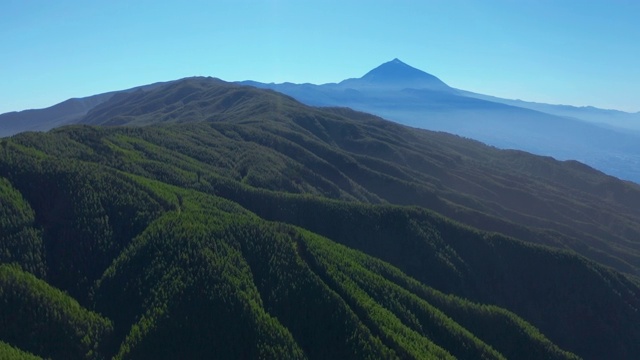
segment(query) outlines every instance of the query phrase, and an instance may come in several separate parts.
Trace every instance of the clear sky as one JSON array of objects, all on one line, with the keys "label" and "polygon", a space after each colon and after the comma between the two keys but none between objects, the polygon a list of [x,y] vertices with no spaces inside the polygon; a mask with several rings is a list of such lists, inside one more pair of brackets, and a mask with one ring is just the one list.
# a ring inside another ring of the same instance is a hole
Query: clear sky
[{"label": "clear sky", "polygon": [[417,0],[413,1],[359,0],[180,1],[144,0],[0,0],[0,112],[46,107],[72,97],[81,97],[161,81],[196,75],[217,77],[227,81],[296,82],[325,83],[361,76],[378,65],[395,58],[434,75],[454,87],[500,97],[552,103],[593,106],[640,112],[640,0]]}]

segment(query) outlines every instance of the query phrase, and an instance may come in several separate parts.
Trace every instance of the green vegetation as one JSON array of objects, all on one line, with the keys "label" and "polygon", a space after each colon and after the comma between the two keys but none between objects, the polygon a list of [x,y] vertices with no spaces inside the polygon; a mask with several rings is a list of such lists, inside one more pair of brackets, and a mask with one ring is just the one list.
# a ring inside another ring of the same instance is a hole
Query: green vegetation
[{"label": "green vegetation", "polygon": [[41,358],[15,348],[1,341],[0,342],[0,359],[26,360],[37,360]]},{"label": "green vegetation", "polygon": [[88,113],[84,122],[99,125],[149,125],[132,127],[71,126],[45,133],[25,133],[4,140],[0,158],[0,334],[0,355],[62,359],[216,358],[515,359],[640,358],[640,288],[635,275],[640,267],[640,215],[636,206],[640,189],[572,163],[562,163],[521,153],[499,151],[453,136],[410,129],[347,109],[310,109],[276,93],[234,86],[210,79],[192,79],[151,90],[119,95]]},{"label": "green vegetation", "polygon": [[112,329],[111,322],[92,312],[83,308],[73,299],[61,291],[52,287],[45,282],[36,278],[31,274],[22,271],[19,267],[10,265],[0,265],[0,296],[2,303],[0,310],[0,322],[3,326],[0,331],[0,338],[9,343],[36,353],[55,358],[69,358],[100,359],[100,342],[108,337]]},{"label": "green vegetation", "polygon": [[42,233],[35,226],[35,215],[33,210],[18,191],[4,178],[0,178],[0,230],[0,263],[12,263],[19,264],[26,270],[40,277],[44,277],[46,269],[44,255],[44,247],[42,237]]}]

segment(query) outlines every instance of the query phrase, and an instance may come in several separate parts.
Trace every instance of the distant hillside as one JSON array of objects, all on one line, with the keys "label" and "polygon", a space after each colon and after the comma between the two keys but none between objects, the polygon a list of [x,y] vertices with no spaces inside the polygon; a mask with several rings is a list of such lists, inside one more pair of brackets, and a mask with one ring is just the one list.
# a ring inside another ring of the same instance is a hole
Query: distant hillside
[{"label": "distant hillside", "polygon": [[77,123],[90,110],[111,98],[114,94],[135,91],[141,89],[151,89],[166,83],[155,83],[130,89],[105,93],[81,98],[73,98],[47,108],[41,109],[34,109],[0,114],[0,137],[10,136],[25,131],[46,131],[60,126]]},{"label": "distant hillside", "polygon": [[46,133],[23,133],[0,142],[0,301],[10,305],[0,308],[0,352],[57,358],[122,359],[153,358],[335,358],[632,359],[640,357],[639,214],[640,187],[612,178],[575,161],[561,162],[516,151],[503,151],[451,135],[410,128],[344,108],[314,109],[277,93],[199,77],[116,96],[89,111],[80,121],[90,124],[65,127]]},{"label": "distant hillside", "polygon": [[340,106],[370,113],[410,126],[437,131],[443,131],[474,139],[500,148],[522,150],[563,160],[578,160],[616,177],[640,183],[640,131],[640,115],[590,108],[577,108],[508,100],[451,88],[434,76],[395,59],[378,67],[360,78],[346,80],[338,84],[267,84],[250,81],[241,83],[275,90],[291,96],[304,103],[315,106]]},{"label": "distant hillside", "polygon": [[515,106],[534,110],[560,116],[588,121],[605,127],[640,131],[640,112],[632,113],[615,110],[601,109],[590,106],[586,106],[580,107],[564,105],[556,105],[541,103],[530,102],[521,100],[514,100],[506,99],[459,90],[458,91],[466,96],[473,97]]}]

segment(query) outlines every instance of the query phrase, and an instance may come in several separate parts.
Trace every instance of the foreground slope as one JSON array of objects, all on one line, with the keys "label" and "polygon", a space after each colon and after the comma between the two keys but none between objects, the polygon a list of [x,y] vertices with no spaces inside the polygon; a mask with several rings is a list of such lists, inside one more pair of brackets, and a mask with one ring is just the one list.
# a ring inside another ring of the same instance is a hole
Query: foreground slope
[{"label": "foreground slope", "polygon": [[[511,312],[497,307],[482,306],[458,297],[446,295],[410,278],[386,263],[341,246],[328,239],[290,225],[267,222],[231,202],[193,190],[182,189],[82,161],[65,160],[24,149],[11,148],[11,160],[2,159],[3,185],[11,195],[1,198],[35,212],[35,220],[21,225],[41,228],[41,263],[47,275],[37,278],[20,267],[29,265],[17,245],[1,241],[10,254],[21,255],[6,259],[0,267],[0,298],[5,305],[0,310],[2,352],[22,354],[18,348],[41,357],[61,359],[216,358],[460,358],[501,359],[507,357],[569,359],[576,357],[556,346],[535,328]],[[76,218],[79,225],[64,236],[46,224],[48,214],[54,212],[62,219]],[[85,272],[70,271],[66,280],[56,276],[71,264],[86,266]],[[106,239],[130,220],[148,225],[125,227],[129,233]],[[73,193],[84,194],[60,208],[59,197]],[[46,192],[19,180],[40,180],[39,184],[50,190]],[[144,208],[135,197],[148,197]],[[377,211],[363,207],[364,212]]]},{"label": "foreground slope", "polygon": [[[66,127],[47,134],[26,133],[2,141],[0,152],[1,261],[14,280],[0,284],[2,301],[14,301],[23,321],[0,319],[8,334],[30,331],[43,337],[61,323],[55,318],[33,314],[14,299],[42,296],[44,306],[57,315],[56,304],[69,303],[67,329],[101,326],[92,338],[64,341],[68,349],[78,349],[75,358],[340,358],[546,358],[632,359],[640,356],[640,291],[637,280],[569,252],[533,245],[502,235],[474,230],[428,210],[432,209],[465,223],[533,242],[568,248],[632,274],[637,271],[637,186],[615,180],[574,161],[565,163],[517,152],[500,151],[450,135],[411,129],[346,109],[311,109],[276,93],[232,85],[210,79],[190,79],[153,90],[117,96],[90,112],[82,121],[104,125],[152,125],[144,127]],[[44,357],[58,357],[53,347],[0,335],[9,348]]]}]

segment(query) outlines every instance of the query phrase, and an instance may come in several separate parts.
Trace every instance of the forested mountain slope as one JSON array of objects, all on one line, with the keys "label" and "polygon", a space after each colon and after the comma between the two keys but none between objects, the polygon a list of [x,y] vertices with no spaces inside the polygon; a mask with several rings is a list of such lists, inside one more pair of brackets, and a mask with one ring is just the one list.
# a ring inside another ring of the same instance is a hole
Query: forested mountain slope
[{"label": "forested mountain slope", "polygon": [[[272,92],[227,84],[213,79],[195,78],[172,84],[158,90],[119,95],[90,112],[82,122],[98,125],[137,125],[160,123],[168,126],[145,131],[145,138],[152,146],[138,145],[152,152],[155,159],[176,164],[176,153],[193,157],[218,173],[259,188],[298,193],[311,193],[333,198],[421,206],[481,229],[500,232],[526,240],[571,249],[599,262],[638,275],[640,266],[640,186],[614,179],[577,162],[561,162],[516,151],[502,151],[451,135],[408,128],[365,114],[343,109],[305,107],[290,98]],[[169,125],[186,122],[193,124],[178,129]],[[115,144],[128,142],[124,131]],[[190,168],[178,163],[184,170],[195,172],[193,163]],[[122,153],[114,152],[111,157],[125,157]],[[154,152],[152,145],[164,148]]]},{"label": "forested mountain slope", "polygon": [[[276,93],[233,85],[210,79],[189,79],[152,90],[115,96],[89,113],[83,121],[100,125],[150,125],[142,127],[67,126],[48,133],[25,133],[0,141],[0,302],[0,353],[56,358],[125,359],[152,358],[464,358],[567,359],[579,357],[632,359],[640,356],[640,290],[637,279],[590,261],[567,248],[630,274],[637,273],[638,187],[609,177],[575,162],[564,163],[523,153],[500,151],[454,136],[408,128],[351,110],[309,108]],[[477,231],[460,223],[500,233]]]}]

